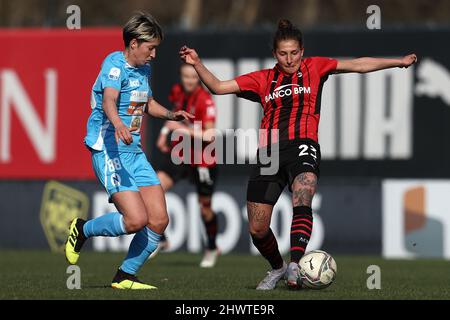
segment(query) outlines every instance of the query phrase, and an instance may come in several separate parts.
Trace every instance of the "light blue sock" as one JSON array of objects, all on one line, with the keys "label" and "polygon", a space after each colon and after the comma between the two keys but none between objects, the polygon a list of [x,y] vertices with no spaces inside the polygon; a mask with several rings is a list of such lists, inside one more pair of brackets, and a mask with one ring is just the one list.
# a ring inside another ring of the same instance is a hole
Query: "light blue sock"
[{"label": "light blue sock", "polygon": [[124,226],[123,217],[120,213],[116,212],[112,212],[88,221],[84,224],[83,229],[84,234],[87,238],[95,236],[101,236],[114,237],[126,234],[126,231]]},{"label": "light blue sock", "polygon": [[120,268],[123,271],[129,274],[135,275],[148,258],[152,252],[156,249],[160,241],[161,235],[153,231],[147,227],[145,227],[137,233],[136,233],[130,245],[128,253]]}]

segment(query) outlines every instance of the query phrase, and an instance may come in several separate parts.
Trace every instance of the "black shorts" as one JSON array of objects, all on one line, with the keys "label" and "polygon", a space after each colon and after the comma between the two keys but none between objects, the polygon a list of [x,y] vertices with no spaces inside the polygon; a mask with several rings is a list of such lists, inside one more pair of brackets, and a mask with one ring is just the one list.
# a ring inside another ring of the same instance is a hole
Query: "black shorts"
[{"label": "black shorts", "polygon": [[185,164],[176,165],[172,161],[169,154],[164,158],[161,166],[158,171],[163,171],[173,180],[174,184],[183,179],[187,179],[196,186],[197,194],[204,196],[211,196],[215,189],[217,177],[217,166],[209,167],[205,167],[193,166]]},{"label": "black shorts", "polygon": [[[321,158],[320,145],[312,140],[308,139],[299,139],[290,141],[283,141],[279,143],[279,149],[277,153],[272,146],[271,152],[264,149],[258,150],[258,162],[250,176],[247,192],[247,201],[274,205],[278,199],[286,185],[288,185],[290,192],[293,181],[297,175],[306,172],[313,172],[319,179],[320,173],[320,164]],[[269,175],[264,173],[262,170],[270,168],[271,164],[265,164],[264,155],[268,154],[271,159],[278,159],[278,171]]]}]

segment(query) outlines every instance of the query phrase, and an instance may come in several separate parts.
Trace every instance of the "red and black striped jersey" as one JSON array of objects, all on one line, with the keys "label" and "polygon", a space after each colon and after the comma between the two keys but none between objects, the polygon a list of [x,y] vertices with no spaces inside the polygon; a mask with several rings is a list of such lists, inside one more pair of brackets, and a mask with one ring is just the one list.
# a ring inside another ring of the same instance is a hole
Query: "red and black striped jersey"
[{"label": "red and black striped jersey", "polygon": [[[318,129],[321,107],[321,96],[324,83],[337,66],[337,60],[323,57],[310,57],[302,59],[301,65],[298,71],[291,75],[282,72],[278,65],[271,69],[266,69],[239,76],[235,79],[239,86],[241,92],[238,96],[258,102],[262,105],[264,113],[260,128],[266,134],[260,135],[260,147],[279,141],[301,139],[310,139],[318,143]],[[278,135],[269,134],[271,129],[278,129]]]},{"label": "red and black striped jersey", "polygon": [[[174,111],[184,110],[194,115],[194,119],[189,119],[189,125],[196,130],[196,126],[201,130],[206,129],[205,124],[211,121],[215,123],[216,117],[216,106],[209,92],[200,86],[191,93],[189,94],[185,93],[181,84],[175,84],[171,89],[168,99],[174,105]],[[201,150],[194,150],[194,141],[192,138],[191,147],[191,165],[203,167],[211,167],[215,165],[215,152],[212,152],[212,157],[208,153],[204,153],[204,150],[209,143],[203,142]],[[201,163],[195,163],[194,155],[197,151],[197,159],[201,159]],[[176,145],[178,142],[172,142],[172,147]],[[180,152],[179,156],[182,157],[184,153]]]},{"label": "red and black striped jersey", "polygon": [[194,115],[195,117],[194,119],[190,119],[190,123],[198,122],[202,121],[202,128],[205,123],[211,121],[215,122],[216,112],[216,108],[213,100],[209,92],[205,90],[201,85],[193,92],[189,94],[185,93],[181,85],[182,84],[175,84],[171,89],[168,99],[172,103],[174,107],[174,111],[184,110]]}]

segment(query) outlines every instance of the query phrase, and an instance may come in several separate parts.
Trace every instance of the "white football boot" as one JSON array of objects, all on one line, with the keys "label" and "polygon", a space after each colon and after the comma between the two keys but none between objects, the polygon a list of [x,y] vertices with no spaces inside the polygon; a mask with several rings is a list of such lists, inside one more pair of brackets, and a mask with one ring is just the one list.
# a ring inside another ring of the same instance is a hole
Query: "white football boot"
[{"label": "white football boot", "polygon": [[300,289],[301,287],[301,280],[299,277],[299,266],[298,264],[294,262],[290,262],[287,268],[286,275],[286,282],[287,286],[291,289]]},{"label": "white football boot", "polygon": [[220,250],[216,248],[217,249],[210,250],[206,250],[200,265],[201,268],[211,268],[215,266],[218,258],[220,254]]},{"label": "white football boot", "polygon": [[279,281],[285,276],[287,268],[287,264],[283,261],[283,266],[279,269],[273,269],[270,271],[268,271],[266,276],[258,285],[256,289],[257,290],[273,290],[276,286],[278,282]]}]

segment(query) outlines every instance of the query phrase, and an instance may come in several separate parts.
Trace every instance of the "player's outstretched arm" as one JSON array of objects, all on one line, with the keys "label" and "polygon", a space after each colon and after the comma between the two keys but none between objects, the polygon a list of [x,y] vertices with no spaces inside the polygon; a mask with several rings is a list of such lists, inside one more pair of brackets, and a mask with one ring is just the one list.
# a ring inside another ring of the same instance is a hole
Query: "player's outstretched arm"
[{"label": "player's outstretched arm", "polygon": [[407,68],[411,65],[417,62],[417,56],[414,54],[409,54],[402,58],[396,59],[374,58],[369,57],[365,57],[348,60],[338,60],[336,71],[338,73],[352,72],[363,73],[398,67],[401,68]]},{"label": "player's outstretched arm", "polygon": [[151,97],[148,100],[147,106],[146,113],[154,117],[166,120],[179,121],[193,119],[194,115],[182,110],[174,112],[171,111],[167,109],[158,103],[156,100]]},{"label": "player's outstretched arm", "polygon": [[235,80],[221,81],[210,72],[203,64],[197,53],[194,49],[188,48],[187,46],[183,46],[179,51],[180,57],[184,62],[193,66],[198,74],[201,80],[213,94],[223,95],[224,94],[231,94],[240,93],[240,88]]}]

